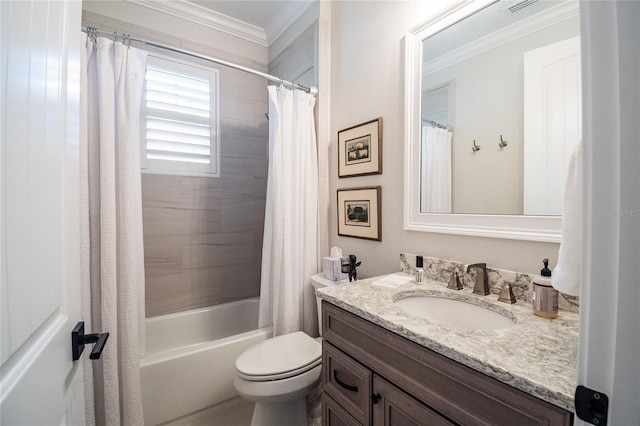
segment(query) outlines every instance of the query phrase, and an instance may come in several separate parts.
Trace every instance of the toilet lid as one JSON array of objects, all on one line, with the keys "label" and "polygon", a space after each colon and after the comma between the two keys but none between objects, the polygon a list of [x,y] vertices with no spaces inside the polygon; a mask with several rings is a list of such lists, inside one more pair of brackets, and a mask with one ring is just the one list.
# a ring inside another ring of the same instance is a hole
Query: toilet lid
[{"label": "toilet lid", "polygon": [[313,368],[321,363],[321,344],[303,332],[295,332],[269,339],[252,347],[239,356],[236,362],[236,369],[241,378],[257,381],[282,379],[300,374]]}]

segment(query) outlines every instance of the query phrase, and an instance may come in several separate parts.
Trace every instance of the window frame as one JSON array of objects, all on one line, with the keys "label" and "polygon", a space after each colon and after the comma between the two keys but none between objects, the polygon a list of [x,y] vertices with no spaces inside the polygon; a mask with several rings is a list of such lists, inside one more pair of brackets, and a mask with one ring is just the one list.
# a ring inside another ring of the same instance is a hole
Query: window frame
[{"label": "window frame", "polygon": [[[145,69],[143,95],[140,111],[140,164],[142,173],[151,174],[177,175],[192,176],[220,177],[220,157],[221,147],[219,102],[220,94],[219,77],[220,73],[218,69],[202,65],[192,61],[187,61],[168,55],[164,55],[154,52],[149,52],[147,56],[147,62]],[[147,65],[208,80],[210,87],[210,94],[209,127],[210,133],[209,142],[209,164],[156,159],[148,159],[147,154],[147,108],[146,103]]]}]

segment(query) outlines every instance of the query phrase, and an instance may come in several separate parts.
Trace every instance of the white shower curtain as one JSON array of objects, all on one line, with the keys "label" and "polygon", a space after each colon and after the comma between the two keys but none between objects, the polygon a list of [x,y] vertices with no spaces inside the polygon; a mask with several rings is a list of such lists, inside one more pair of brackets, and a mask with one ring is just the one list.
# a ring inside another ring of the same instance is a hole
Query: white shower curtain
[{"label": "white shower curtain", "polygon": [[422,171],[421,194],[421,212],[438,213],[451,213],[451,176],[452,170],[451,159],[451,150],[452,132],[446,129],[428,125],[423,127],[422,134],[421,167]]},{"label": "white shower curtain", "polygon": [[145,72],[146,52],[103,38],[93,41],[83,34],[82,42],[80,103],[81,227],[81,275],[82,309],[86,332],[110,332],[109,337],[100,361],[91,361],[83,353],[87,424],[124,425],[143,425],[139,367],[139,321],[141,316],[139,290],[144,282],[139,138],[140,105]]},{"label": "white shower curtain", "polygon": [[300,90],[293,91],[282,87],[269,86],[269,165],[262,260],[259,323],[260,328],[272,324],[275,336],[301,330],[311,335],[317,334],[317,320],[314,295],[309,278],[318,271],[318,172],[315,129],[313,111],[315,103],[315,97]]}]

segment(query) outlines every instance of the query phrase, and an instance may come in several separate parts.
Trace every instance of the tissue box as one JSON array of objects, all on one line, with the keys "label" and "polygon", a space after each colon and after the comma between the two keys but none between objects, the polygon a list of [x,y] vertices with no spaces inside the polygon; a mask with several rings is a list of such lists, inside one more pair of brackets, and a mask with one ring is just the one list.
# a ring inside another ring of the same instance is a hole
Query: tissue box
[{"label": "tissue box", "polygon": [[348,274],[341,272],[341,260],[329,257],[322,257],[322,269],[324,277],[332,281],[339,281],[348,278]]}]

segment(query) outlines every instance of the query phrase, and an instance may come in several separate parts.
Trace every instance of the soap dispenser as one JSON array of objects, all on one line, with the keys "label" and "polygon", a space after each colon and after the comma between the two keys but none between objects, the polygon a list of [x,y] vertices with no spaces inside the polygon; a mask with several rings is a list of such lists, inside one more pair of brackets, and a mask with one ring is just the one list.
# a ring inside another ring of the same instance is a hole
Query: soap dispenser
[{"label": "soap dispenser", "polygon": [[551,282],[551,271],[548,267],[549,260],[545,258],[543,261],[544,267],[541,271],[540,276],[536,276],[533,281],[533,289],[532,298],[534,314],[542,317],[552,319],[558,317],[558,291],[553,288]]},{"label": "soap dispenser", "polygon": [[416,265],[415,282],[420,284],[424,282],[424,277],[423,260],[423,256],[416,256]]}]

